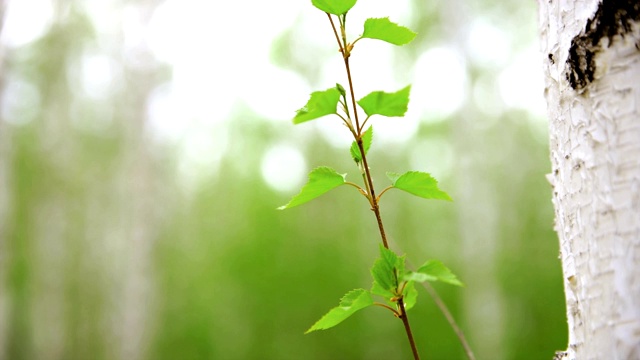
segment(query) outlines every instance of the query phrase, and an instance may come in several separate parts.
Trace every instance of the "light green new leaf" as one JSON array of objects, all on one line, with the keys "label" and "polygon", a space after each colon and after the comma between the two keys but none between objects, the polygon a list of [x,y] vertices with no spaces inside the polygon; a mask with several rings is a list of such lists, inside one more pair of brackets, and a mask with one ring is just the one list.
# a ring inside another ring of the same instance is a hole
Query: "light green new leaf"
[{"label": "light green new leaf", "polygon": [[440,281],[454,285],[459,286],[464,286],[462,282],[459,281],[455,274],[438,260],[428,260],[424,265],[419,268],[417,272],[435,277]]},{"label": "light green new leaf", "polygon": [[379,243],[379,248],[381,257],[384,261],[392,267],[396,267],[395,266],[398,260],[398,256],[391,250],[384,247],[384,245],[380,244]]},{"label": "light green new leaf", "polygon": [[417,34],[405,27],[392,22],[386,17],[384,18],[370,18],[365,21],[364,28],[363,38],[367,38],[376,39],[388,42],[395,45],[404,45],[412,41]]},{"label": "light green new leaf", "polygon": [[430,281],[440,281],[458,286],[464,286],[452,272],[438,260],[429,260],[415,272],[408,273],[403,276],[403,280],[408,281],[415,281],[419,282]]},{"label": "light green new leaf", "polygon": [[299,194],[295,196],[285,205],[278,207],[278,210],[282,210],[302,204],[311,200],[345,183],[346,174],[340,174],[331,168],[322,166],[310,171],[308,183],[304,185]]},{"label": "light green new leaf", "polygon": [[340,93],[339,88],[335,87],[322,91],[317,91],[312,93],[306,105],[297,111],[295,116],[292,123],[297,124],[318,118],[320,117],[337,113],[337,107],[340,97]]},{"label": "light green new leaf", "polygon": [[411,86],[410,85],[394,93],[388,93],[381,91],[375,91],[370,93],[357,102],[369,117],[376,114],[391,117],[399,117],[404,116],[408,108],[410,90]]},{"label": "light green new leaf", "polygon": [[336,15],[340,15],[344,14],[352,8],[355,4],[357,0],[312,0],[312,4],[319,9],[325,12]]},{"label": "light green new leaf", "polygon": [[[366,155],[370,147],[372,142],[373,132],[373,128],[369,127],[362,136],[363,144],[364,151]],[[360,163],[362,160],[362,156],[360,150],[356,141],[353,141],[350,150],[351,155],[353,159],[356,163]]]},{"label": "light green new leaf", "polygon": [[372,287],[370,291],[372,295],[378,295],[384,298],[388,301],[393,297],[395,296],[393,292],[384,288],[376,281],[374,281],[372,285]]},{"label": "light green new leaf", "polygon": [[[384,259],[378,258],[375,262],[371,270],[372,277],[374,278],[374,285],[377,284],[385,293],[388,292],[393,295],[397,288],[397,283],[396,278],[393,271],[394,267]],[[381,291],[377,291],[375,293],[377,294]]]},{"label": "light green new leaf", "polygon": [[392,182],[393,187],[423,198],[430,199],[436,199],[452,201],[452,200],[448,194],[438,188],[437,180],[433,178],[429,173],[414,171],[410,171],[403,174],[400,174],[388,172],[387,175]]},{"label": "light green new leaf", "polygon": [[401,255],[403,256],[396,257],[396,266],[395,266],[397,271],[398,277],[401,277],[403,273],[404,275],[405,269],[405,261],[406,255]]},{"label": "light green new leaf", "polygon": [[416,304],[417,300],[418,293],[416,289],[413,281],[409,281],[405,286],[403,293],[404,297],[404,300],[405,310],[409,310]]},{"label": "light green new leaf", "polygon": [[416,272],[408,272],[401,278],[405,281],[425,282],[426,281],[436,281],[439,279],[435,277],[427,274]]},{"label": "light green new leaf", "polygon": [[345,97],[346,95],[346,91],[342,85],[338,83],[336,83],[336,90],[337,88],[341,95],[341,96]]},{"label": "light green new leaf", "polygon": [[396,273],[400,277],[404,273],[405,265],[405,259],[406,255],[400,256],[396,255],[392,250],[385,248],[381,243],[380,246],[381,256],[388,264],[396,269]]},{"label": "light green new leaf", "polygon": [[341,299],[339,306],[332,309],[319,320],[309,329],[304,334],[317,330],[321,330],[328,329],[337,325],[358,311],[374,304],[370,292],[364,289],[357,289],[349,292]]},{"label": "light green new leaf", "polygon": [[[374,289],[371,291],[378,294],[380,289],[393,295],[395,294],[399,285],[398,278],[402,275],[404,268],[405,256],[399,257],[392,251],[386,248],[381,243],[380,248],[381,256],[376,261],[371,269],[371,273],[374,279]],[[376,288],[376,283],[379,289]]]}]

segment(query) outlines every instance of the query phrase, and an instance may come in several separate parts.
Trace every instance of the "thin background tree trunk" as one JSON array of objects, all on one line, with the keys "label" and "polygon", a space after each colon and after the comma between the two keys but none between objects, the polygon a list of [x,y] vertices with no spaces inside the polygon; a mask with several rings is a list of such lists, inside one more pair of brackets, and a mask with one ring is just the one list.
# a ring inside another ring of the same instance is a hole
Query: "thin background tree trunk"
[{"label": "thin background tree trunk", "polygon": [[[5,128],[4,119],[0,118],[0,274],[6,274],[7,268],[6,224],[8,208],[8,166],[8,155],[9,143]],[[0,276],[0,359],[4,359],[7,340],[7,327],[8,305],[7,286],[5,276]],[[5,50],[1,43],[0,46],[0,99],[4,89],[4,76]],[[4,25],[6,6],[6,0],[0,0],[0,34],[1,36]],[[2,107],[0,104],[0,114],[2,114]]]},{"label": "thin background tree trunk", "polygon": [[[152,147],[145,132],[147,116],[147,104],[151,93],[158,84],[158,71],[160,67],[150,52],[147,44],[142,40],[131,48],[123,62],[125,79],[127,80],[126,93],[121,96],[126,101],[125,111],[117,117],[122,120],[128,151],[123,157],[118,179],[119,187],[119,203],[124,205],[118,219],[126,235],[118,240],[118,250],[123,256],[119,262],[122,267],[115,271],[121,281],[114,290],[117,319],[112,325],[113,335],[118,345],[117,359],[145,359],[151,334],[155,308],[152,268],[152,253],[154,241],[158,235],[157,216],[162,211],[158,209],[159,189],[158,177],[150,151]],[[135,20],[141,28],[146,28],[155,9],[162,1],[150,0],[141,0],[130,6],[135,12]]]},{"label": "thin background tree trunk", "polygon": [[[24,46],[10,49],[9,55],[0,49],[0,84],[20,80],[32,86],[38,92],[37,114],[30,119],[26,111],[12,115],[18,119],[0,119],[0,359],[146,359],[154,315],[152,243],[160,230],[158,215],[171,207],[167,201],[159,200],[159,185],[162,174],[158,172],[151,142],[146,131],[147,103],[152,90],[166,77],[143,40],[133,48],[124,49],[124,41],[113,41],[108,36],[124,34],[123,21],[95,30],[81,1],[56,0],[51,25],[41,37]],[[90,56],[109,61],[114,69],[103,98],[94,98],[82,92],[83,62]],[[159,1],[140,1],[123,9],[121,19],[134,12],[141,27],[145,27]],[[95,37],[102,30],[102,38],[110,41],[97,41]],[[1,16],[4,2],[0,0]]]},{"label": "thin background tree trunk", "polygon": [[[499,251],[499,198],[490,174],[486,170],[485,157],[493,145],[486,141],[490,132],[470,100],[472,96],[466,95],[464,104],[452,127],[455,152],[460,155],[457,161],[458,172],[466,175],[457,179],[455,202],[460,225],[461,252],[464,263],[475,264],[460,275],[465,281],[466,288],[463,294],[463,320],[471,346],[479,359],[489,355],[492,359],[504,359],[507,354],[503,345],[505,324],[504,299],[497,276]],[[452,44],[460,44],[461,32],[465,31],[465,21],[471,17],[468,7],[464,0],[456,0],[446,2],[443,18],[450,19],[451,24],[445,36],[450,38]],[[471,56],[463,45],[457,49],[467,57]]]}]

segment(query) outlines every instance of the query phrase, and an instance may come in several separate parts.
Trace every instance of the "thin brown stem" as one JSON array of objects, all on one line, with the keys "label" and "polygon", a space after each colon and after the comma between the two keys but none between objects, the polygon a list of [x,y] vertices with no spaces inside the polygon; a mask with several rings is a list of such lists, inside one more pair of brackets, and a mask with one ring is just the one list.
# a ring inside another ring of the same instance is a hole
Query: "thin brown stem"
[{"label": "thin brown stem", "polygon": [[367,117],[361,126],[358,130],[360,133],[363,130],[370,117],[371,116],[367,116]]},{"label": "thin brown stem", "polygon": [[344,125],[347,127],[354,137],[358,136],[356,134],[356,133],[351,124],[348,120],[338,113],[335,113],[335,116],[336,115],[342,119]]},{"label": "thin brown stem", "polygon": [[399,305],[401,315],[400,317],[402,321],[409,341],[413,354],[415,360],[419,360],[420,358],[413,336],[409,322],[408,316],[405,310],[403,299],[398,300],[398,307]]},{"label": "thin brown stem", "polygon": [[393,186],[389,186],[384,189],[383,190],[378,196],[377,198],[378,204],[383,194],[387,191],[393,188]]},{"label": "thin brown stem", "polygon": [[353,87],[351,72],[349,64],[349,57],[345,55],[344,60],[345,66],[347,74],[350,92],[352,102],[352,106],[354,114],[355,123],[355,127],[358,131],[358,137],[360,137],[362,129],[361,128],[359,124],[358,115]]},{"label": "thin brown stem", "polygon": [[[372,178],[365,153],[362,136],[363,127],[369,118],[367,118],[361,127],[359,122],[354,90],[349,60],[350,54],[353,44],[348,45],[345,36],[344,24],[341,20],[341,32],[344,44],[341,43],[335,26],[332,17],[328,14],[337,41],[342,54],[348,79],[349,88],[352,104],[355,127],[354,137],[362,157],[362,166],[364,170],[365,184],[368,192],[371,209],[374,213],[377,221],[382,242],[385,248],[389,248],[379,208],[378,199],[375,194]],[[403,323],[415,360],[420,359],[416,345],[413,336],[402,297],[397,302],[399,310],[394,314],[400,317]],[[396,273],[396,283],[398,281]]]},{"label": "thin brown stem", "polygon": [[369,199],[369,197],[367,193],[363,188],[356,184],[352,182],[346,181],[345,181],[344,185],[349,185],[354,187],[364,196],[368,199]]},{"label": "thin brown stem", "polygon": [[358,146],[362,156],[362,164],[364,169],[366,180],[371,198],[372,211],[374,211],[384,247],[388,249],[388,244],[379,208],[378,202],[376,197],[372,179],[366,156],[362,139],[362,130],[359,125],[358,114],[356,110],[356,103],[348,56],[344,60],[344,61],[347,74],[351,97],[356,129],[358,129],[358,133],[356,139]]},{"label": "thin brown stem", "polygon": [[362,128],[360,127],[357,110],[353,84],[349,62],[349,57],[341,43],[334,23],[332,17],[328,14],[333,30],[341,52],[342,52],[348,79],[350,93],[355,123],[356,134],[355,138],[362,156],[362,161],[366,179],[366,184],[369,191],[371,205],[376,217],[383,244],[388,249],[388,244],[384,227],[381,217],[380,212],[373,185],[372,179],[365,154],[362,138]]},{"label": "thin brown stem", "polygon": [[374,211],[378,225],[382,241],[385,248],[389,248],[379,208],[378,200],[376,197],[370,172],[365,154],[362,139],[358,138],[357,140],[358,146],[362,155],[362,161],[365,172],[366,179],[369,186],[371,199],[372,211]]},{"label": "thin brown stem", "polygon": [[326,13],[330,21],[337,41],[339,45],[339,48],[340,52],[344,54],[344,50],[340,41],[339,34],[338,36],[337,30],[334,24],[333,19],[331,16],[331,14],[327,12],[328,13]]},{"label": "thin brown stem", "polygon": [[400,317],[400,312],[399,314],[398,310],[394,309],[391,307],[385,304],[383,304],[378,302],[374,302],[373,305],[379,306],[387,309],[393,312],[396,317]]},{"label": "thin brown stem", "polygon": [[357,38],[357,39],[352,42],[352,45],[354,45],[360,40],[364,38],[361,36]]}]

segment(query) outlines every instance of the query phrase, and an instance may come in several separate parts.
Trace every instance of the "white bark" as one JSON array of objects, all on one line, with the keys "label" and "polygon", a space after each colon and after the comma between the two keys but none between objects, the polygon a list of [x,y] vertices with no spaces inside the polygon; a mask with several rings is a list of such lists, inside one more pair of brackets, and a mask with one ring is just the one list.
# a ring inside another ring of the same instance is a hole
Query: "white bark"
[{"label": "white bark", "polygon": [[538,0],[541,41],[546,79],[545,93],[548,108],[552,170],[549,179],[553,186],[553,195],[563,268],[569,330],[569,348],[557,357],[565,359],[640,359],[640,27],[637,0],[600,3],[596,0],[573,1]]}]

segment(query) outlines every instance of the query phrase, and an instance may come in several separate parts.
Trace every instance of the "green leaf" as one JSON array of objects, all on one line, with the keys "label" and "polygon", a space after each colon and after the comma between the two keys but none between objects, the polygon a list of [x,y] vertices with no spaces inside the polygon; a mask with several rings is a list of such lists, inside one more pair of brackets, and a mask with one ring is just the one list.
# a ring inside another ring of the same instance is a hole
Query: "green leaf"
[{"label": "green leaf", "polygon": [[365,21],[364,28],[363,38],[368,38],[381,40],[397,45],[404,45],[412,41],[417,34],[405,27],[392,22],[386,17],[384,18],[370,18]]},{"label": "green leaf", "polygon": [[405,271],[405,262],[406,254],[398,257],[397,256],[396,265],[397,272],[399,279]]},{"label": "green leaf", "polygon": [[345,97],[346,96],[346,92],[344,88],[341,84],[337,83],[336,84],[336,90],[337,88],[341,95],[341,96]]},{"label": "green leaf", "polygon": [[312,0],[312,4],[319,9],[325,12],[336,15],[340,15],[344,14],[352,8],[355,4],[357,0]]},{"label": "green leaf", "polygon": [[311,120],[328,115],[335,114],[337,113],[337,107],[340,97],[340,90],[336,87],[321,91],[317,91],[312,93],[306,105],[302,109],[297,110],[296,115],[293,120],[294,125]]},{"label": "green leaf", "polygon": [[448,194],[438,188],[437,180],[433,178],[429,173],[414,171],[410,171],[403,174],[388,172],[387,175],[392,182],[393,187],[423,198],[430,199],[436,199],[452,201],[452,200]]},{"label": "green leaf", "polygon": [[305,203],[345,183],[346,174],[340,174],[331,168],[322,166],[315,169],[310,172],[308,181],[301,190],[300,193],[295,196],[285,205],[278,207],[279,210],[283,210],[289,208]]},{"label": "green leaf", "polygon": [[[381,256],[376,261],[371,269],[371,273],[374,279],[374,287],[371,291],[379,295],[380,289],[385,292],[388,292],[395,296],[399,285],[398,280],[404,270],[405,256],[399,257],[392,251],[386,248],[381,243],[380,248]],[[379,287],[378,289],[376,286],[376,282]]]},{"label": "green leaf", "polygon": [[409,281],[405,286],[403,293],[404,297],[404,300],[405,310],[409,310],[416,304],[417,300],[418,293],[416,289],[413,281]]},{"label": "green leaf", "polygon": [[[405,263],[405,259],[406,255],[400,256],[396,255],[392,250],[385,248],[381,243],[380,245],[381,257],[391,266],[396,269],[396,275],[397,273],[399,278],[404,273]],[[396,285],[398,285],[397,283],[396,281]]]},{"label": "green leaf", "polygon": [[407,273],[403,275],[402,280],[407,281],[421,282],[430,281],[436,281],[439,279],[435,277],[427,274],[416,272],[407,272]]},{"label": "green leaf", "polygon": [[[369,127],[362,136],[363,144],[364,151],[366,155],[370,147],[372,142],[373,132],[373,128]],[[360,150],[356,141],[353,141],[350,150],[351,155],[353,159],[356,163],[360,163],[362,160],[362,156]]]},{"label": "green leaf", "polygon": [[378,282],[374,280],[372,286],[371,291],[370,289],[371,294],[378,295],[388,300],[395,296],[393,292],[382,287]]},{"label": "green leaf", "polygon": [[411,85],[410,85],[394,93],[388,93],[381,91],[375,91],[370,93],[358,101],[358,103],[369,117],[376,114],[391,117],[399,117],[404,116],[408,108]]},{"label": "green leaf", "polygon": [[458,286],[464,286],[452,272],[438,260],[429,260],[415,272],[406,274],[403,276],[403,280],[408,281],[416,281],[420,282],[429,281],[439,281]]},{"label": "green leaf", "polygon": [[332,309],[319,320],[309,329],[304,334],[314,331],[328,329],[337,325],[358,311],[374,304],[371,294],[366,289],[357,289],[349,292],[341,299],[339,306]]},{"label": "green leaf", "polygon": [[[393,271],[394,267],[384,259],[378,258],[375,262],[371,270],[372,277],[374,278],[374,282],[384,291],[384,293],[388,292],[392,294],[392,297],[396,293],[397,285],[396,278]],[[381,291],[377,291],[375,293],[377,294]]]}]

